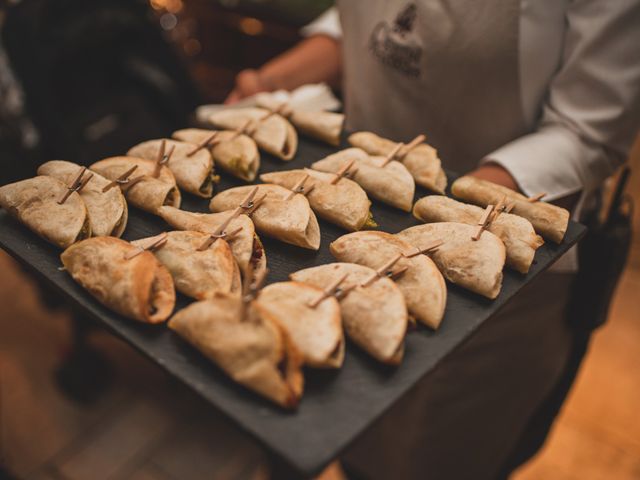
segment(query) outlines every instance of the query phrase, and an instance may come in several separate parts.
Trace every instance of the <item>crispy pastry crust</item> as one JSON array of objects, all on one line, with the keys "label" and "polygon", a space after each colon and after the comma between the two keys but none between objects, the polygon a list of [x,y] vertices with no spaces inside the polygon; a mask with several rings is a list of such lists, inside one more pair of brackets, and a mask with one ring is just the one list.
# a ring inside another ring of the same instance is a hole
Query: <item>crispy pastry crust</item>
[{"label": "crispy pastry crust", "polygon": [[[530,222],[524,218],[513,214],[503,213],[489,225],[488,230],[500,238],[506,246],[506,264],[518,272],[526,274],[531,266],[537,249],[544,244],[543,238],[536,234],[534,229]],[[455,222],[476,225],[483,215],[483,209],[474,205],[465,204],[444,196],[432,195],[418,200],[414,206],[413,213],[416,218],[426,223],[449,222]]]},{"label": "crispy pastry crust", "polygon": [[[365,287],[359,286],[340,299],[340,306],[343,324],[350,339],[380,362],[396,365],[401,363],[404,352],[404,340],[408,325],[408,314],[404,296],[396,284],[388,278],[382,277]],[[331,263],[294,272],[289,276],[292,280],[311,284],[324,289],[347,273],[349,277],[345,281],[345,287],[354,284],[363,285],[375,272],[372,268],[350,263]]]},{"label": "crispy pastry crust", "polygon": [[67,190],[67,185],[53,177],[41,175],[33,178],[20,181],[0,187],[0,206],[10,213],[14,217],[45,240],[61,248],[66,248],[75,242],[91,235],[91,228],[87,210],[84,202],[77,192],[73,192],[62,205],[57,203]]},{"label": "crispy pastry crust", "polygon": [[168,323],[169,327],[199,350],[235,381],[269,399],[280,406],[290,409],[296,407],[302,394],[304,381],[301,369],[302,357],[284,331],[269,315],[260,312],[250,303],[245,310],[240,299],[229,295],[217,294],[212,299],[193,303],[174,315]]},{"label": "crispy pastry crust", "polygon": [[[442,275],[432,260],[423,254],[412,258],[402,258],[395,264],[398,269],[407,267],[407,271],[397,279],[396,283],[405,297],[406,303],[410,314],[424,324],[436,330],[442,321],[446,304],[447,290]],[[378,269],[398,254],[410,252],[414,250],[411,244],[389,233],[373,231],[363,231],[344,235],[331,243],[330,250],[334,257],[341,262],[349,262],[367,266],[374,269]]]},{"label": "crispy pastry crust", "polygon": [[139,249],[128,242],[112,237],[94,237],[77,243],[66,249],[61,256],[62,263],[69,274],[82,286],[107,307],[129,318],[146,323],[162,323],[169,317],[175,305],[175,294],[174,285],[169,271],[147,250],[128,260],[126,256]]}]

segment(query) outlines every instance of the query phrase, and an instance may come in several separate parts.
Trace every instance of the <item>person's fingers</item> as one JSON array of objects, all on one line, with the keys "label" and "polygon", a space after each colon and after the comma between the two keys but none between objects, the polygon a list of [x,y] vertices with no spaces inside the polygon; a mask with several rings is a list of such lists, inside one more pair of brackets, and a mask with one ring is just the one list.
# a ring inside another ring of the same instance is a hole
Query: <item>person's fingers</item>
[{"label": "person's fingers", "polygon": [[260,77],[257,71],[252,69],[247,69],[240,72],[236,77],[236,85],[235,90],[237,90],[242,97],[242,98],[256,94],[265,89],[261,84]]},{"label": "person's fingers", "polygon": [[240,93],[235,89],[229,93],[229,94],[226,99],[225,98],[224,104],[229,105],[236,103],[241,99]]}]

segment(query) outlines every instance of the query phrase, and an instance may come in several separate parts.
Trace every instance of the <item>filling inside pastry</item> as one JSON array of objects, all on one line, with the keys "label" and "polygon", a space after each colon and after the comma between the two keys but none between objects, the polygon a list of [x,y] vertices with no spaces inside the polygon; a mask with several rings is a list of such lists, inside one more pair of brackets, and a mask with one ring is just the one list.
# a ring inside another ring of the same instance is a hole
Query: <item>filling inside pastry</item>
[{"label": "filling inside pastry", "polygon": [[124,213],[123,213],[118,220],[114,226],[110,234],[111,236],[115,236],[116,237],[120,236],[121,231],[120,230],[124,222],[125,217]]},{"label": "filling inside pastry", "polygon": [[85,219],[83,224],[74,242],[78,242],[79,241],[90,237],[91,235],[91,230],[88,215]]},{"label": "filling inside pastry", "polygon": [[371,211],[368,211],[368,216],[365,222],[362,227],[363,228],[369,228],[369,229],[378,227],[378,225],[374,219]]},{"label": "filling inside pastry", "polygon": [[199,191],[204,195],[210,196],[213,191],[213,185],[218,183],[220,181],[220,177],[214,173],[212,168],[205,180],[199,188]]},{"label": "filling inside pastry", "polygon": [[260,261],[263,256],[264,251],[263,246],[259,238],[254,235],[253,241],[252,254],[250,259],[250,263],[251,267],[255,270],[260,262]]},{"label": "filling inside pastry", "polygon": [[176,187],[173,187],[168,193],[163,203],[163,206],[175,206],[177,201],[178,191]]}]

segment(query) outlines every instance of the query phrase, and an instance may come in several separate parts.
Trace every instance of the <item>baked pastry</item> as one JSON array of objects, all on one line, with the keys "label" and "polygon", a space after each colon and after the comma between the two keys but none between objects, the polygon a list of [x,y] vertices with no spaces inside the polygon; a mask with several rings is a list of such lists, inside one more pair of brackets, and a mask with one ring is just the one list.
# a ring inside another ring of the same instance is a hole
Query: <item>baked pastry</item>
[{"label": "baked pastry", "polygon": [[[261,233],[287,243],[312,250],[318,250],[320,245],[320,231],[318,223],[306,197],[301,194],[294,194],[282,186],[270,184],[262,184],[258,186],[257,198],[266,194],[265,198],[253,212],[251,217],[257,230]],[[210,210],[214,212],[226,211],[236,208],[255,186],[242,186],[225,190],[214,196],[210,203]]]},{"label": "baked pastry", "polygon": [[175,303],[175,290],[170,272],[148,251],[143,251],[126,241],[113,237],[93,237],[73,244],[62,253],[60,258],[66,270],[72,277],[77,282],[106,307],[126,317],[146,323],[162,323],[172,314]]},{"label": "baked pastry", "polygon": [[236,296],[218,293],[211,299],[193,303],[177,313],[171,318],[168,324],[170,328],[205,355],[235,381],[285,408],[296,408],[303,391],[302,357],[285,332],[271,316],[256,309],[254,303],[250,302],[246,305]]},{"label": "baked pastry", "polygon": [[[348,337],[356,344],[380,362],[396,365],[401,362],[404,352],[404,340],[408,324],[408,314],[404,296],[394,281],[384,276],[378,276],[376,271],[367,267],[350,263],[333,263],[301,270],[293,273],[289,276],[294,281],[307,283],[324,289],[335,283],[335,281],[347,275],[344,284],[348,292],[339,300],[343,324]],[[348,288],[353,285],[357,286],[352,289]],[[376,280],[370,281],[373,276]]]},{"label": "baked pastry", "polygon": [[[437,193],[443,194],[447,184],[447,179],[436,150],[425,142],[408,148],[406,145],[398,151],[395,158],[403,164],[415,179],[415,183]],[[371,132],[359,132],[351,134],[348,138],[349,143],[354,147],[360,148],[372,155],[385,157],[394,151],[398,144],[388,139],[379,136]]]},{"label": "baked pastry", "polygon": [[260,179],[264,182],[279,185],[291,190],[297,186],[300,182],[304,181],[305,194],[313,211],[320,217],[349,231],[356,231],[366,228],[372,228],[377,226],[374,221],[370,209],[371,203],[368,198],[366,192],[355,182],[346,178],[337,178],[335,174],[321,172],[309,169],[299,169],[287,171],[273,172],[260,175]]},{"label": "baked pastry", "polygon": [[[178,208],[181,202],[181,195],[172,172],[165,166],[161,166],[156,177],[156,162],[136,157],[118,156],[101,160],[91,165],[90,169],[113,182],[121,181],[120,186],[129,204],[146,211],[155,214],[158,208],[164,205],[168,205]],[[125,176],[126,180],[120,180]]]},{"label": "baked pastry", "polygon": [[156,161],[164,145],[164,153],[168,158],[166,165],[174,175],[177,184],[181,190],[203,198],[210,198],[213,193],[214,185],[218,180],[214,173],[214,164],[210,151],[205,148],[198,149],[196,144],[168,139],[157,139],[143,142],[133,147],[127,152],[128,156],[136,157]]},{"label": "baked pastry", "polygon": [[490,204],[496,205],[506,198],[508,204],[512,205],[512,213],[530,221],[537,233],[558,244],[562,242],[568,226],[570,215],[569,211],[563,208],[540,201],[531,201],[525,196],[509,188],[470,176],[464,176],[456,180],[452,185],[452,191],[453,195],[465,201],[485,207]]},{"label": "baked pastry", "polygon": [[312,302],[324,294],[322,290],[313,286],[297,282],[281,282],[271,284],[260,290],[254,302],[254,306],[258,311],[275,319],[286,332],[296,348],[303,355],[305,365],[316,368],[338,368],[343,364],[345,346],[341,320],[340,307],[337,300],[332,297],[326,298],[315,307],[311,306]]},{"label": "baked pastry", "polygon": [[215,134],[214,138],[208,143],[207,147],[211,154],[217,167],[238,178],[251,182],[255,179],[260,166],[260,155],[255,141],[247,135],[227,130],[217,131],[202,129],[190,128],[176,131],[172,135],[175,139],[194,144],[201,144],[209,139]]},{"label": "baked pastry", "polygon": [[[126,201],[123,194],[119,188],[112,188],[105,192],[102,190],[111,182],[96,172],[88,172],[84,175],[92,175],[90,179],[78,192],[87,207],[92,236],[111,236],[120,237],[126,228],[128,217],[128,210]],[[41,165],[37,171],[38,175],[44,175],[56,178],[68,186],[72,184],[83,167],[71,162],[60,160],[52,160]]]},{"label": "baked pastry", "polygon": [[446,304],[447,290],[442,275],[432,260],[425,255],[417,255],[410,258],[403,257],[411,254],[415,249],[411,244],[394,235],[385,232],[371,231],[363,231],[344,235],[331,243],[330,250],[334,257],[342,262],[354,263],[377,269],[399,254],[404,256],[397,261],[395,267],[402,269],[406,267],[406,271],[396,279],[396,283],[405,297],[409,314],[422,323],[436,330],[442,321]]},{"label": "baked pastry", "polygon": [[[506,265],[523,274],[528,272],[534,258],[536,250],[545,243],[543,239],[537,234],[529,221],[522,217],[504,212],[499,214],[489,225],[487,230],[499,237],[504,243],[506,250]],[[432,195],[418,200],[414,206],[413,213],[416,218],[426,223],[449,222],[463,223],[476,226],[483,215],[484,210],[478,206],[466,204],[444,196]]]},{"label": "baked pastry", "polygon": [[400,162],[393,160],[388,162],[383,156],[370,156],[363,150],[356,148],[350,148],[336,153],[313,163],[311,167],[315,170],[331,173],[336,173],[354,161],[354,173],[349,177],[357,183],[373,198],[392,206],[408,212],[411,210],[415,189],[415,181],[405,166]]},{"label": "baked pastry", "polygon": [[472,239],[477,235],[478,227],[460,223],[448,222],[444,222],[415,226],[399,232],[397,236],[417,248],[428,243],[439,240],[444,240],[443,244],[429,254],[447,280],[469,290],[491,299],[496,299],[501,289],[506,252],[503,242],[491,232],[484,231],[477,240]]},{"label": "baked pastry", "polygon": [[[215,293],[220,292],[232,295],[240,296],[242,289],[240,271],[229,246],[225,239],[220,238],[208,245],[210,234],[194,231],[174,231],[163,234],[166,238],[161,245],[153,250],[156,257],[171,273],[176,289],[187,296],[200,300],[213,297]],[[130,242],[135,246],[143,248],[159,238],[155,236]]]},{"label": "baked pastry", "polygon": [[91,237],[91,224],[85,203],[77,192],[70,192],[63,204],[58,202],[68,193],[68,185],[53,177],[41,175],[36,177],[5,185],[0,188],[0,207],[4,208],[11,215],[45,240],[61,248],[65,248],[80,240]]}]

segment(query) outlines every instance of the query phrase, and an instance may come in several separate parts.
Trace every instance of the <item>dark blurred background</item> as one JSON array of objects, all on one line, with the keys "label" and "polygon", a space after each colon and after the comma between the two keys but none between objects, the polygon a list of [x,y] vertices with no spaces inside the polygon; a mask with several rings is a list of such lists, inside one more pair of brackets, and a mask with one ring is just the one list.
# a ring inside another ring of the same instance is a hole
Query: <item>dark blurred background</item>
[{"label": "dark blurred background", "polygon": [[147,139],[160,137],[188,124],[192,112],[198,104],[222,101],[233,85],[235,75],[243,68],[256,67],[293,45],[299,38],[299,28],[316,17],[334,2],[327,0],[16,0],[0,2],[0,120],[0,184],[33,175],[38,164],[50,159],[65,159],[84,164],[124,152],[132,145]]}]

